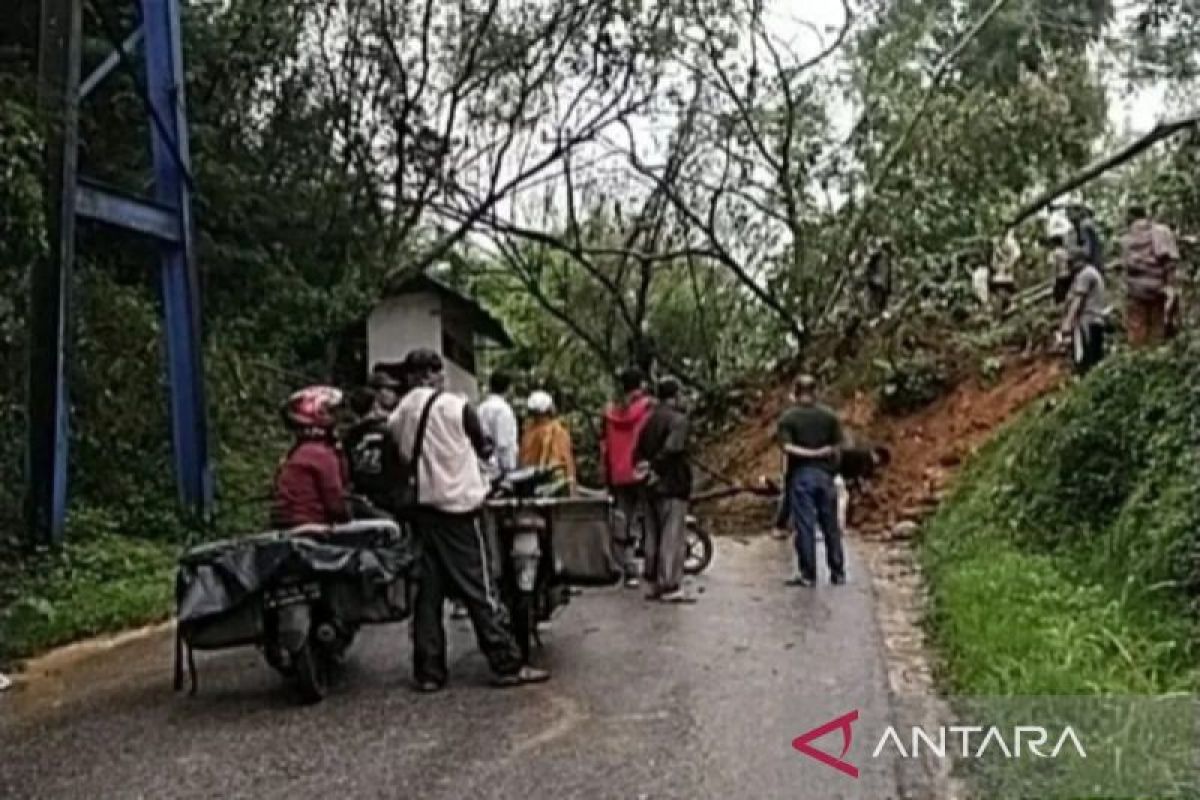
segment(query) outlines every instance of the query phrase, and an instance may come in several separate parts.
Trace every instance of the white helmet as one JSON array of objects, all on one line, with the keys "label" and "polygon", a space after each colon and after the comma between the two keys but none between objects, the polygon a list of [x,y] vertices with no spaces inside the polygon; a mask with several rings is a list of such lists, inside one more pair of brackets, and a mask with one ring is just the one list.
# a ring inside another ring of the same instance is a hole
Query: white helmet
[{"label": "white helmet", "polygon": [[535,414],[548,414],[553,412],[554,408],[554,402],[552,397],[547,391],[538,390],[531,393],[527,400],[526,407],[529,412]]}]

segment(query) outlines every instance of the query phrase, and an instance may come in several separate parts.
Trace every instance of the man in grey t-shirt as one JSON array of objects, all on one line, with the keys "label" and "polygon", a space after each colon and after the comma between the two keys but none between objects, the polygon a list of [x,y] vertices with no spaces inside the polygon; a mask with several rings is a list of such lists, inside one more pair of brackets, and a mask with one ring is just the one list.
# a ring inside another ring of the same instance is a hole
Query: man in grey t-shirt
[{"label": "man in grey t-shirt", "polygon": [[1105,354],[1105,335],[1107,307],[1104,278],[1098,269],[1091,263],[1077,263],[1073,276],[1065,314],[1060,331],[1060,342],[1069,349],[1073,366],[1078,374],[1084,374],[1102,360]]}]

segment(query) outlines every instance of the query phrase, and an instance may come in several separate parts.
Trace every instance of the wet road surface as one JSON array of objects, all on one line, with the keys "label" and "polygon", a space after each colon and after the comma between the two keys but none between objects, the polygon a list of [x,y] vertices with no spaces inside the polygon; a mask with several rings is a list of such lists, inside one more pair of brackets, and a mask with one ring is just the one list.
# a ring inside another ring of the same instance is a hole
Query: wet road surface
[{"label": "wet road surface", "polygon": [[[0,698],[0,798],[327,798],[421,798],[425,800],[572,798],[811,798],[815,800],[898,797],[896,764],[868,758],[872,744],[857,737],[848,757],[862,772],[856,780],[793,751],[794,737],[856,708],[865,719],[886,719],[890,707],[869,579],[852,557],[848,587],[784,588],[790,562],[788,544],[757,537],[718,539],[717,560],[692,590],[704,590],[695,606],[647,604],[639,592],[617,588],[585,591],[552,622],[538,661],[555,672],[550,684],[509,690],[492,689],[466,622],[451,621],[451,684],[441,694],[421,695],[410,690],[408,625],[374,627],[359,636],[344,684],[322,705],[302,707],[252,650],[197,655],[201,682],[198,697],[171,692],[172,640],[163,632],[64,667]],[[817,743],[823,751],[841,752],[837,733]]]}]

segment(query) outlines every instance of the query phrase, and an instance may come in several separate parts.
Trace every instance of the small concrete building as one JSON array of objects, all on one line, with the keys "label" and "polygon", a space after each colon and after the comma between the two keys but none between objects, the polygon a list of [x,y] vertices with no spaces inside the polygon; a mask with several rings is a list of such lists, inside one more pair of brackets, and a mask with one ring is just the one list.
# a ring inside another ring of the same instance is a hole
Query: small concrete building
[{"label": "small concrete building", "polygon": [[441,355],[445,364],[447,390],[465,395],[474,402],[480,395],[478,376],[482,351],[489,347],[512,347],[512,340],[501,322],[474,299],[443,282],[427,275],[418,275],[403,281],[391,288],[371,312],[366,323],[367,366],[383,361],[400,361],[412,348],[428,347]]}]

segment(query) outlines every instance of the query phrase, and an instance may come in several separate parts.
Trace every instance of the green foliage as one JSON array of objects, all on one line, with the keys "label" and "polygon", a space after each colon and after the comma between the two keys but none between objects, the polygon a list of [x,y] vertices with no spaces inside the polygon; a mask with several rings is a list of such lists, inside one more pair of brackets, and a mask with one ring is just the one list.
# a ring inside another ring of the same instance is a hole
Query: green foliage
[{"label": "green foliage", "polygon": [[875,363],[880,374],[879,383],[880,410],[890,414],[902,414],[920,409],[938,398],[946,389],[952,376],[950,367],[943,356],[932,350],[919,350],[896,360],[880,360]]},{"label": "green foliage", "polygon": [[1195,393],[1200,377],[1200,342],[1194,339],[1154,353],[1122,356],[1106,363],[1073,390],[1050,399],[1026,414],[973,460],[950,498],[926,528],[923,551],[933,592],[933,624],[955,687],[968,693],[1158,692],[1195,686],[1195,599],[1200,590],[1200,461],[1195,447],[1200,430]]},{"label": "green foliage", "polygon": [[63,552],[32,558],[23,573],[3,590],[11,601],[0,610],[0,660],[19,658],[87,636],[100,634],[162,619],[171,611],[175,548],[162,544],[142,541],[125,536],[116,518],[95,508],[79,508],[72,513],[70,543]]},{"label": "green foliage", "polygon": [[[22,437],[14,433],[24,429],[23,387],[26,381],[25,349],[27,334],[25,310],[31,270],[46,248],[42,208],[40,139],[33,116],[27,106],[12,100],[0,99],[0,262],[6,282],[6,290],[0,297],[0,427],[9,432],[0,443],[0,552],[8,538],[19,529],[22,445]],[[7,85],[0,79],[0,95]]]}]

